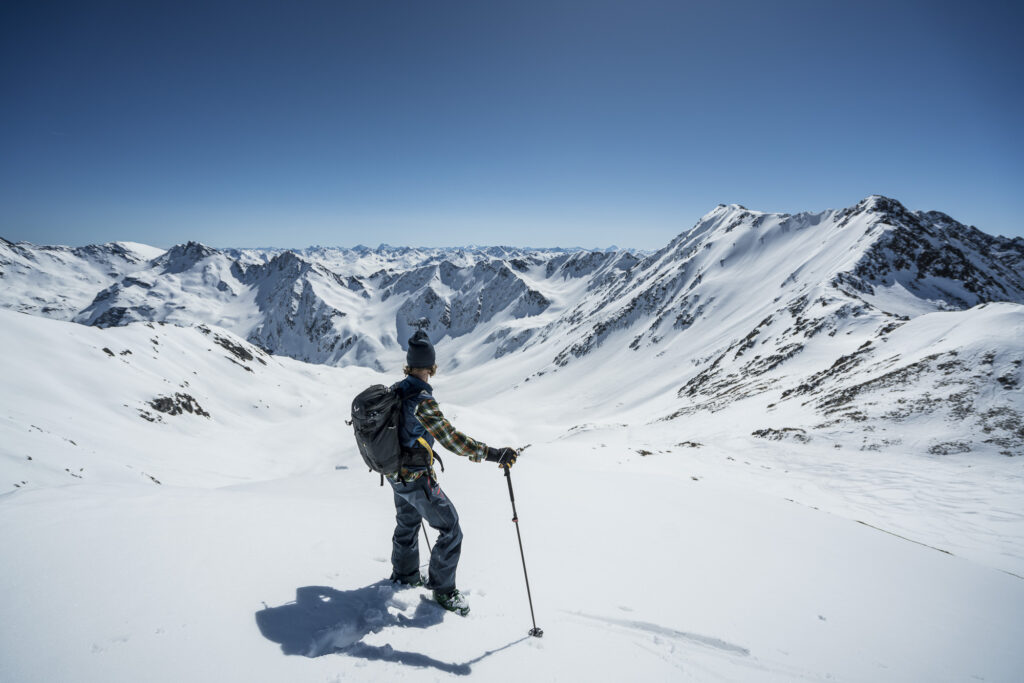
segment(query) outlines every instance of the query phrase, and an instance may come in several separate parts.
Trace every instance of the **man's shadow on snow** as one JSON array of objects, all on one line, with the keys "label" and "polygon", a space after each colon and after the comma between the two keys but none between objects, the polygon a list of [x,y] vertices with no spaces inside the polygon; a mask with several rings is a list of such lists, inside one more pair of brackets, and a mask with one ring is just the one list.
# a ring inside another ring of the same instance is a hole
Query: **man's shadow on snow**
[{"label": "man's shadow on snow", "polygon": [[404,598],[397,596],[394,584],[387,579],[359,589],[339,591],[329,587],[309,586],[296,589],[296,601],[275,607],[268,607],[255,613],[256,623],[265,638],[280,644],[284,654],[316,657],[327,654],[339,653],[374,661],[389,661],[417,667],[430,667],[458,675],[470,675],[472,664],[526,639],[522,638],[463,663],[444,662],[420,653],[395,650],[390,645],[374,646],[361,642],[365,636],[389,627],[426,628],[442,623],[446,611],[435,603],[421,599],[412,617],[390,613],[388,606],[406,609]]}]

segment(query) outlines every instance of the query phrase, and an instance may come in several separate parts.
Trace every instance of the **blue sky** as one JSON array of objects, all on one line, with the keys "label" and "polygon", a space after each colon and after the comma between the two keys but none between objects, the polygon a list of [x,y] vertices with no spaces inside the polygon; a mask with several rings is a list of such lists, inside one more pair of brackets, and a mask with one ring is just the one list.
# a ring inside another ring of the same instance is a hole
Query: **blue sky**
[{"label": "blue sky", "polygon": [[1015,2],[743,2],[380,0],[317,2],[39,2],[4,2],[0,24],[0,236],[49,245],[129,240],[165,246],[193,239],[215,246],[410,245],[661,246],[719,203],[740,203],[752,209],[789,212],[846,207],[873,193],[895,197],[912,209],[937,209],[991,233],[1024,236],[1024,146],[1021,133],[1024,63],[1019,30],[1024,13]]}]

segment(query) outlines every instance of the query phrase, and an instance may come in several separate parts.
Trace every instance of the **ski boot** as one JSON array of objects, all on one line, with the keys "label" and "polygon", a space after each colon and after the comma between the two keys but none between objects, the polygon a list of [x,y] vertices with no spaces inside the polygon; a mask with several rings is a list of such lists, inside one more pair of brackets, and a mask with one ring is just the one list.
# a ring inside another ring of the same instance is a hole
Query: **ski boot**
[{"label": "ski boot", "polygon": [[470,610],[468,603],[463,595],[456,589],[447,593],[443,593],[435,590],[433,593],[434,600],[442,607],[446,610],[453,612],[462,616],[466,616]]}]

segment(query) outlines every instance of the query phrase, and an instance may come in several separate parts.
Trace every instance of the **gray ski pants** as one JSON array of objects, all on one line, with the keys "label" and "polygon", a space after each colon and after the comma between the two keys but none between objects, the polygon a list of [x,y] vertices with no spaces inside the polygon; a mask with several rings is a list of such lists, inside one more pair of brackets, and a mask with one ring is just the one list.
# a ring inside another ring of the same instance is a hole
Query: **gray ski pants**
[{"label": "gray ski pants", "polygon": [[456,571],[461,552],[462,534],[458,514],[453,504],[437,483],[431,483],[425,475],[412,482],[391,482],[396,510],[396,527],[394,532],[392,557],[393,573],[392,578],[409,582],[417,578],[419,570],[419,555],[418,542],[421,518],[439,533],[433,547],[430,559],[428,587],[446,593],[456,589]]}]

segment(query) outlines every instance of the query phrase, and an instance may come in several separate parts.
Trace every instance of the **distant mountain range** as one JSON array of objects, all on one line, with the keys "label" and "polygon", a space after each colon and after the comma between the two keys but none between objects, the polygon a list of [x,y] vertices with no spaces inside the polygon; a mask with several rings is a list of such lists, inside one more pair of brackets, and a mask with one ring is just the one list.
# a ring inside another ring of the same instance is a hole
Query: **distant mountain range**
[{"label": "distant mountain range", "polygon": [[670,420],[725,409],[739,401],[803,426],[768,429],[763,437],[799,440],[831,430],[892,425],[896,433],[922,416],[940,417],[949,432],[929,440],[926,448],[938,454],[972,448],[981,442],[1006,455],[1024,452],[1024,239],[995,237],[936,212],[910,211],[893,199],[874,195],[847,209],[789,215],[764,213],[721,204],[657,252],[470,247],[457,249],[390,247],[217,250],[192,241],[165,251],[129,242],[74,248],[0,242],[0,307],[103,328],[148,322],[218,326],[267,351],[313,363],[363,366],[384,371],[400,365],[405,341],[417,327],[429,332],[451,367],[512,366],[522,381],[594,383],[585,375],[600,372],[611,391],[634,378],[673,387],[651,404],[652,420]]}]

